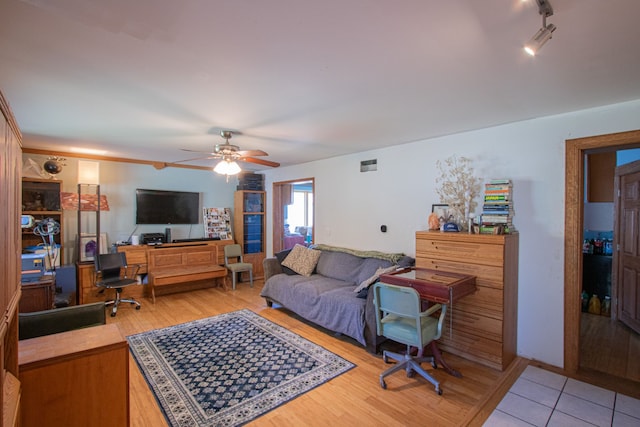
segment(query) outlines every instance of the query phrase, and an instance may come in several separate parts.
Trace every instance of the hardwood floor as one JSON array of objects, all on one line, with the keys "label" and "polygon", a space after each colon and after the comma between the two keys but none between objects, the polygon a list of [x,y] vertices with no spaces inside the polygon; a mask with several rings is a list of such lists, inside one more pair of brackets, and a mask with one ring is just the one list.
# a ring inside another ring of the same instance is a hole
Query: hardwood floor
[{"label": "hardwood floor", "polygon": [[638,355],[640,351],[640,336],[619,321],[614,321],[609,317],[585,313],[581,313],[580,352],[580,368],[601,372],[617,377],[640,382],[640,359]]},{"label": "hardwood floor", "polygon": [[[279,324],[341,356],[354,363],[357,367],[253,421],[250,425],[261,426],[379,425],[396,426],[428,425],[432,426],[481,425],[526,365],[525,359],[520,359],[503,373],[449,354],[444,354],[448,363],[463,373],[463,378],[452,377],[440,369],[434,373],[444,391],[443,396],[438,396],[429,383],[419,377],[409,378],[399,372],[387,378],[388,389],[383,391],[379,385],[379,375],[386,367],[381,358],[370,354],[361,346],[348,337],[336,337],[331,333],[303,321],[284,309],[268,308],[259,294],[262,286],[262,281],[256,281],[253,289],[246,283],[239,283],[237,290],[207,289],[197,290],[158,297],[155,305],[148,299],[142,299],[142,309],[138,311],[126,306],[121,307],[115,318],[108,318],[108,323],[116,323],[125,336],[140,332],[186,322],[226,312],[247,308],[274,322]],[[131,427],[167,426],[164,417],[132,357],[130,373]]]}]

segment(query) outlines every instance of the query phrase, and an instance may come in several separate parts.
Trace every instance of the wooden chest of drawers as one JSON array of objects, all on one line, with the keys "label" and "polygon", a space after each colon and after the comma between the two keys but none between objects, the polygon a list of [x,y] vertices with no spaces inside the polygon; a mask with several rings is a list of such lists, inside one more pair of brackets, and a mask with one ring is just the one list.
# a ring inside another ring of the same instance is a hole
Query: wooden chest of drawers
[{"label": "wooden chest of drawers", "polygon": [[441,349],[499,370],[504,370],[516,356],[517,332],[518,243],[518,234],[500,235],[483,235],[463,233],[450,233],[435,231],[417,231],[416,236],[416,267],[456,272],[476,276],[476,293],[460,300],[447,315],[453,317],[447,319],[439,345]]}]

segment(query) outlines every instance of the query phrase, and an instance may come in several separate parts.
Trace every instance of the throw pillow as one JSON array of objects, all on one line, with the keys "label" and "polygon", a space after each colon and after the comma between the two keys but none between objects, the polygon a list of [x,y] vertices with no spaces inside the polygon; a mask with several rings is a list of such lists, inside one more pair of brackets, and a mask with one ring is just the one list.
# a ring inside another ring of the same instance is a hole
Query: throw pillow
[{"label": "throw pillow", "polygon": [[297,275],[298,273],[283,265],[282,264],[284,260],[289,254],[291,251],[291,249],[287,249],[282,251],[275,254],[275,256],[280,264],[283,272],[284,273],[288,275]]},{"label": "throw pillow", "polygon": [[283,261],[282,265],[289,268],[299,274],[305,276],[311,276],[316,266],[321,253],[321,251],[308,248],[302,245],[296,244],[289,254]]},{"label": "throw pillow", "polygon": [[360,291],[369,287],[373,283],[382,275],[393,271],[397,269],[397,265],[393,265],[385,268],[378,268],[374,274],[370,277],[362,281],[354,290],[355,293],[359,293]]}]

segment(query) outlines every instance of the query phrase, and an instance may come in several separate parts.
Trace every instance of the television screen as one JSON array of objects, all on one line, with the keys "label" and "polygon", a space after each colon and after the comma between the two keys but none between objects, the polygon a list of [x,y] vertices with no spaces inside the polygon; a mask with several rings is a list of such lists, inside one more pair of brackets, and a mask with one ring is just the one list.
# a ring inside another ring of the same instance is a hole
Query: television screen
[{"label": "television screen", "polygon": [[136,224],[198,224],[200,216],[200,194],[195,192],[168,191],[162,190],[136,189]]}]

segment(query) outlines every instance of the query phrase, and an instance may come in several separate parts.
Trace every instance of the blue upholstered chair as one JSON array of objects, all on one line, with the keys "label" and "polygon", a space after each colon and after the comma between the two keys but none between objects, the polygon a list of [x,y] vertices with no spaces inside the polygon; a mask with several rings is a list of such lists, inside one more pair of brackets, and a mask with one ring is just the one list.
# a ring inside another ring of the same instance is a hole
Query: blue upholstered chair
[{"label": "blue upholstered chair", "polygon": [[240,244],[233,244],[224,246],[224,251],[225,267],[231,272],[232,280],[232,289],[235,290],[236,286],[236,277],[238,273],[245,272],[249,272],[250,282],[250,287],[253,287],[253,264],[251,263],[243,262],[242,249]]},{"label": "blue upholstered chair", "polygon": [[[376,309],[376,322],[378,335],[408,346],[405,355],[384,350],[382,359],[388,364],[390,358],[398,362],[380,375],[380,384],[383,389],[387,388],[384,378],[397,371],[405,369],[409,378],[416,372],[433,384],[437,393],[441,396],[442,390],[438,382],[421,367],[421,363],[430,362],[435,369],[436,365],[433,357],[423,357],[424,347],[441,336],[443,322],[446,314],[447,305],[435,304],[425,311],[421,311],[421,303],[419,293],[412,288],[387,284],[379,282],[374,285],[374,302]],[[416,347],[418,351],[417,356],[411,356],[411,347]],[[433,317],[439,311],[439,316]]]}]

